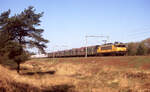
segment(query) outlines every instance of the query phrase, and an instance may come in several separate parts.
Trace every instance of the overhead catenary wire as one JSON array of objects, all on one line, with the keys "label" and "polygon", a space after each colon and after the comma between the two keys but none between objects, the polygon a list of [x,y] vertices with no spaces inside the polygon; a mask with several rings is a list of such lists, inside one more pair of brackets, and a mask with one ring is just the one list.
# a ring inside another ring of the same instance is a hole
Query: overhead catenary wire
[{"label": "overhead catenary wire", "polygon": [[141,28],[128,33],[127,36],[129,38],[135,41],[136,40],[138,40],[142,38],[142,40],[143,40],[150,37],[150,27],[149,26],[145,28]]},{"label": "overhead catenary wire", "polygon": [[107,39],[106,42],[109,41],[109,36],[101,36],[89,35],[91,36],[87,35],[86,34],[85,39],[86,49],[85,58],[87,58],[87,48],[88,38],[106,38]]},{"label": "overhead catenary wire", "polygon": [[143,31],[132,33],[131,33],[127,36],[133,36],[137,35],[146,34],[149,32],[150,32],[150,30],[146,30],[148,31]]}]

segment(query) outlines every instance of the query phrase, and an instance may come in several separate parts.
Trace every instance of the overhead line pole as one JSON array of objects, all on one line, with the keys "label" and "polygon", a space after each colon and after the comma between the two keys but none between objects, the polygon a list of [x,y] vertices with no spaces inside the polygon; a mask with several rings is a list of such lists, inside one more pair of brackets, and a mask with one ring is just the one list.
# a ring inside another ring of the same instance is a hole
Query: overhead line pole
[{"label": "overhead line pole", "polygon": [[109,36],[85,36],[86,44],[86,49],[85,58],[87,58],[87,51],[88,53],[87,45],[87,41],[88,43],[87,39],[90,37],[106,37],[107,39],[106,43],[109,39]]}]

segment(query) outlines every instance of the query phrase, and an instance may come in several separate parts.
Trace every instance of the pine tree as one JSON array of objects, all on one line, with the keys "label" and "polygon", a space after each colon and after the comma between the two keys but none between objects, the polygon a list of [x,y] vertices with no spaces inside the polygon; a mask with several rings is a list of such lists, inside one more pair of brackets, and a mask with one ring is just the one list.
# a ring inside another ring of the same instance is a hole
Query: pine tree
[{"label": "pine tree", "polygon": [[[9,58],[14,60],[18,65],[18,73],[20,69],[20,63],[25,61],[26,59],[25,48],[31,48],[35,47],[38,48],[42,53],[46,52],[44,50],[45,47],[46,49],[46,45],[45,44],[49,41],[42,37],[43,29],[37,28],[37,26],[40,26],[40,19],[43,15],[43,11],[42,13],[35,13],[35,11],[34,7],[30,6],[19,14],[15,14],[14,16],[10,16],[10,10],[7,11],[2,13],[0,16],[0,34],[2,41],[0,41],[0,43],[4,43],[5,44],[0,44],[0,48],[6,48],[9,43],[10,46],[10,51],[8,56]],[[15,47],[11,47],[12,46],[14,46],[15,44]],[[0,52],[0,53],[4,53],[2,52]]]}]

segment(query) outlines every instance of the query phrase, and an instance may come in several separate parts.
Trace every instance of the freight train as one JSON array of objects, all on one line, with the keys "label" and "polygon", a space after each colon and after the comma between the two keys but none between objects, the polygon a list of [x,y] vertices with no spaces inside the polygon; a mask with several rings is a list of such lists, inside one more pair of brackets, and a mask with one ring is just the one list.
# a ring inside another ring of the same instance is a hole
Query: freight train
[{"label": "freight train", "polygon": [[127,49],[126,45],[124,43],[118,42],[114,42],[116,43],[109,43],[101,45],[90,46],[86,47],[77,48],[73,49],[60,51],[48,53],[48,57],[50,58],[54,58],[67,57],[82,57],[86,55],[87,52],[87,56],[110,56],[108,55],[115,56],[121,56],[126,55]]}]

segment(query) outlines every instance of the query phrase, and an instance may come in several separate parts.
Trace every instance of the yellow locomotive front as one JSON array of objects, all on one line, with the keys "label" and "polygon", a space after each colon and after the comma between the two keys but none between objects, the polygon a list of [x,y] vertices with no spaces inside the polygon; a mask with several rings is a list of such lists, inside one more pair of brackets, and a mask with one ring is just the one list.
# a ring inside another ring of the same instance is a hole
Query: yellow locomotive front
[{"label": "yellow locomotive front", "polygon": [[126,45],[122,43],[115,42],[114,44],[110,43],[102,45],[98,47],[97,52],[99,55],[125,55],[127,51]]},{"label": "yellow locomotive front", "polygon": [[114,45],[115,51],[120,52],[126,52],[127,50],[126,46],[123,44],[116,44],[118,45]]}]

